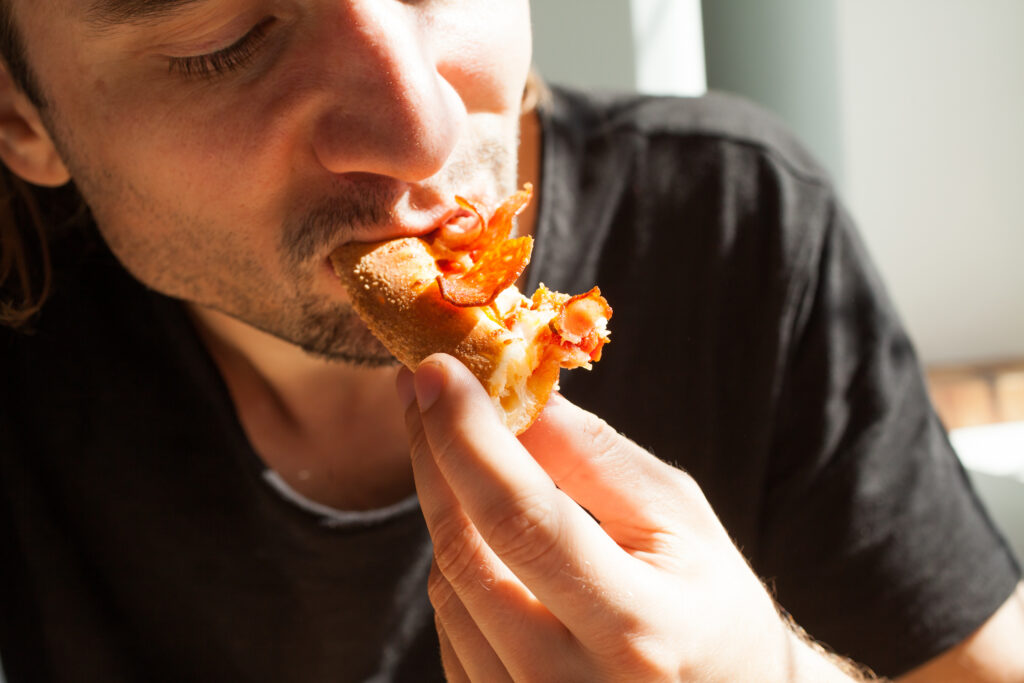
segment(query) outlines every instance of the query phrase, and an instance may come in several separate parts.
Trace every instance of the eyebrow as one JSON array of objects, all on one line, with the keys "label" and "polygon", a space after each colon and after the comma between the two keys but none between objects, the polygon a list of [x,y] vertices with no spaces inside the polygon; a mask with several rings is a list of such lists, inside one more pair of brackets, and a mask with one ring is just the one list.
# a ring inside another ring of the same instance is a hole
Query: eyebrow
[{"label": "eyebrow", "polygon": [[102,29],[125,24],[144,24],[167,18],[203,1],[204,0],[94,0],[86,13],[87,21],[93,28]]}]

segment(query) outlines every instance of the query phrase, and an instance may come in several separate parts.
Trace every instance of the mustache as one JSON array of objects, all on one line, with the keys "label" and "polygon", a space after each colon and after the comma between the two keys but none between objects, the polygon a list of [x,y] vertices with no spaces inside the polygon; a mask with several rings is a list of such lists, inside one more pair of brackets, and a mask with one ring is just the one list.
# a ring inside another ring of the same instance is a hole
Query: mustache
[{"label": "mustache", "polygon": [[357,186],[347,187],[314,205],[300,218],[284,226],[281,237],[281,249],[289,266],[297,268],[326,249],[340,242],[358,238],[360,232],[394,221],[394,208],[402,192],[396,183],[381,178],[359,182]]},{"label": "mustache", "polygon": [[[365,174],[349,174],[349,178],[341,184],[327,197],[312,206],[299,218],[285,224],[281,237],[281,251],[288,266],[295,270],[327,249],[340,243],[360,239],[360,235],[380,226],[396,222],[396,208],[403,194],[409,189],[406,184],[388,177]],[[515,189],[515,162],[506,145],[495,139],[482,139],[475,144],[472,155],[452,159],[436,180],[436,187],[458,188],[485,169],[484,177],[493,179],[501,196],[507,196]],[[438,200],[435,190],[426,190],[434,201]]]}]

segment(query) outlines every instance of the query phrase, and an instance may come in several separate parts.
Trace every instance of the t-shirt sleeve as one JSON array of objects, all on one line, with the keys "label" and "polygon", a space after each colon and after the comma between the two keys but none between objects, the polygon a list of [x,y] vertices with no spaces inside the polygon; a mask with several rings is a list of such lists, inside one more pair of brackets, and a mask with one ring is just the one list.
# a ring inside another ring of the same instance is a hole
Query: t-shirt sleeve
[{"label": "t-shirt sleeve", "polygon": [[1021,570],[972,489],[931,406],[913,348],[881,286],[846,212],[836,207],[806,269],[806,277],[794,287],[792,299],[793,343],[780,396],[777,434],[765,483],[765,500],[755,563],[782,605],[813,637],[884,675],[899,675],[944,651],[972,633],[1010,596]]}]

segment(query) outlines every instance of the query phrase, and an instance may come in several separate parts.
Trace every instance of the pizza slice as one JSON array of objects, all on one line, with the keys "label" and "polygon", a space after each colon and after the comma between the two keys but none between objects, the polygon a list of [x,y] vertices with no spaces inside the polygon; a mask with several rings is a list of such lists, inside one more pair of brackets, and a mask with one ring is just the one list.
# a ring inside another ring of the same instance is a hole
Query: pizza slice
[{"label": "pizza slice", "polygon": [[588,368],[601,357],[603,347],[609,340],[608,322],[613,312],[597,287],[575,296],[554,292],[541,285],[530,298],[521,294],[514,284],[528,265],[533,241],[531,237],[510,238],[514,218],[528,203],[532,189],[528,184],[502,204],[487,221],[473,204],[458,196],[457,202],[478,218],[472,230],[439,229],[423,237],[409,237],[373,243],[348,243],[330,256],[335,271],[348,290],[355,309],[371,331],[400,362],[413,370],[430,354],[443,351],[461,360],[483,384],[508,427],[518,435],[536,419],[557,383],[560,368]]}]

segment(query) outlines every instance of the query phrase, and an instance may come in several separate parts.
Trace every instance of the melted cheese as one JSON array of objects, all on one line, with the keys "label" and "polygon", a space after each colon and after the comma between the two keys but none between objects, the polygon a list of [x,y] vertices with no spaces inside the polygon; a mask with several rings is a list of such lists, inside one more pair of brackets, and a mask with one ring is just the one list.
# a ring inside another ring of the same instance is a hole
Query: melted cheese
[{"label": "melted cheese", "polygon": [[[511,324],[506,327],[515,338],[506,347],[490,380],[494,390],[490,392],[496,402],[507,410],[522,404],[526,399],[527,381],[542,360],[541,354],[546,351],[547,344],[536,344],[537,337],[548,329],[557,312],[551,309],[533,310],[531,300],[523,296],[513,285],[500,293],[494,303],[494,311],[501,321],[511,320]],[[505,393],[498,395],[503,388]]]}]

